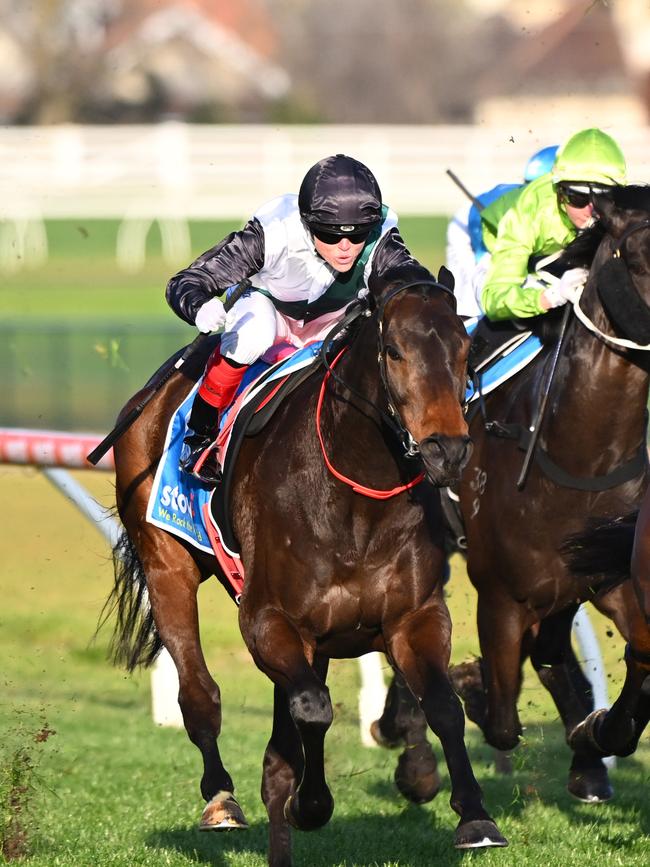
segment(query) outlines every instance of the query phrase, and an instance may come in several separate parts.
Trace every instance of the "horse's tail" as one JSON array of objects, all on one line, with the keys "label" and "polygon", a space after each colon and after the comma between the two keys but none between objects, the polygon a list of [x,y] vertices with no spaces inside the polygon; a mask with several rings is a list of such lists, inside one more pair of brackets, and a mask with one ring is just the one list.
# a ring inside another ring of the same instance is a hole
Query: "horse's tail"
[{"label": "horse's tail", "polygon": [[638,510],[627,515],[604,521],[592,521],[583,531],[567,538],[562,546],[562,554],[569,569],[574,575],[601,577],[603,586],[613,586],[630,577],[631,558],[636,524],[638,514]]},{"label": "horse's tail", "polygon": [[100,616],[99,629],[115,610],[117,619],[109,646],[109,658],[117,665],[124,665],[128,671],[133,671],[137,666],[150,666],[162,648],[162,643],[154,622],[149,600],[144,569],[136,549],[126,530],[123,530],[112,551],[115,580],[114,586],[105,603]]}]

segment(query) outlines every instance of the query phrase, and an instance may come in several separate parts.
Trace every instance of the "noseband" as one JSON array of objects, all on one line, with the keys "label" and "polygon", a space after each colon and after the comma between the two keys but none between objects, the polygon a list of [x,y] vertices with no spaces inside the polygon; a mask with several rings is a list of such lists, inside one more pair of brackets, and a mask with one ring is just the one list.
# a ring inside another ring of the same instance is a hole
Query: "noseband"
[{"label": "noseband", "polygon": [[[390,301],[403,292],[416,286],[428,286],[441,289],[453,296],[453,292],[445,285],[436,281],[423,281],[419,280],[397,286],[380,299],[373,311],[367,303],[361,305],[361,309],[352,310],[327,337],[323,342],[321,350],[321,358],[330,376],[359,399],[373,408],[395,433],[402,444],[406,458],[417,458],[420,454],[420,446],[404,424],[398,410],[390,384],[386,367],[386,350],[384,340],[384,316],[386,307]],[[352,312],[355,319],[360,315],[368,316],[375,315],[377,323],[378,359],[380,376],[387,400],[387,413],[370,400],[342,380],[327,359],[326,354],[328,343],[349,324]]]}]

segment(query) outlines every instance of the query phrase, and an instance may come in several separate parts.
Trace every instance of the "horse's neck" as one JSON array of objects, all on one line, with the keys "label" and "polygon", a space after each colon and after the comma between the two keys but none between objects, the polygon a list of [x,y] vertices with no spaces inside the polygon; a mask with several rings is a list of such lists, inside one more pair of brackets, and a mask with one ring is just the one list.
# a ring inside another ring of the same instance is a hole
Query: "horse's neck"
[{"label": "horse's neck", "polygon": [[[361,458],[364,465],[372,464],[385,473],[395,464],[394,451],[381,414],[387,412],[387,399],[381,380],[377,356],[378,350],[376,334],[368,321],[363,327],[335,369],[338,376],[348,388],[344,389],[339,382],[331,382],[325,396],[323,419],[329,421],[323,427],[323,432],[334,455],[353,464]],[[361,468],[358,461],[354,470]]]},{"label": "horse's neck", "polygon": [[[604,461],[609,456],[628,454],[639,445],[645,435],[645,414],[648,398],[648,366],[625,350],[619,351],[591,332],[575,319],[567,335],[564,349],[557,373],[556,387],[551,390],[553,397],[544,439],[549,444],[561,442],[567,447],[571,439],[586,462],[599,451]],[[605,333],[613,333],[611,324],[593,292],[580,303],[590,319]]]}]

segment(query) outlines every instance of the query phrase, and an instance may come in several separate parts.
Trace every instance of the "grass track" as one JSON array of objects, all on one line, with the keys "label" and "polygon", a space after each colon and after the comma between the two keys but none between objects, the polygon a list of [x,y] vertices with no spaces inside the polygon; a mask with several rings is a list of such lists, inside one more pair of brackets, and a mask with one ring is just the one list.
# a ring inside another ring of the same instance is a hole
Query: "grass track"
[{"label": "grass track", "polygon": [[[198,791],[200,756],[182,732],[154,727],[150,720],[148,674],[129,677],[103,661],[107,633],[89,646],[97,616],[112,580],[104,539],[36,471],[0,467],[0,491],[6,505],[1,549],[0,657],[3,662],[3,688],[0,706],[0,763],[14,743],[46,719],[57,734],[33,751],[40,756],[33,800],[32,854],[24,863],[30,867],[202,865],[264,867],[266,846],[266,819],[259,795],[262,753],[270,728],[271,686],[250,661],[237,632],[235,609],[215,581],[201,590],[202,630],[208,662],[222,686],[225,719],[221,745],[223,758],[236,779],[238,793],[252,826],[249,832],[213,836],[195,831],[202,803]],[[295,863],[307,867],[422,867],[466,864],[536,867],[607,865],[635,867],[647,864],[650,847],[650,752],[647,734],[636,756],[620,762],[612,776],[617,798],[608,806],[592,807],[574,802],[564,790],[568,757],[555,713],[535,678],[528,672],[520,705],[527,739],[515,754],[516,770],[512,779],[495,777],[491,755],[470,723],[467,732],[471,756],[488,805],[511,844],[510,849],[460,855],[450,847],[456,818],[448,806],[449,788],[443,762],[444,789],[432,804],[416,808],[400,800],[392,783],[395,753],[360,747],[356,721],[357,669],[353,662],[335,662],[329,679],[336,719],[327,739],[327,769],[337,808],[330,824],[320,832],[294,835]],[[455,623],[454,660],[459,660],[476,649],[473,633],[473,598],[460,561],[455,560],[449,600]],[[607,634],[607,624],[595,617],[614,691],[621,675],[622,641]],[[77,475],[105,505],[112,501],[111,477],[101,473]]]}]

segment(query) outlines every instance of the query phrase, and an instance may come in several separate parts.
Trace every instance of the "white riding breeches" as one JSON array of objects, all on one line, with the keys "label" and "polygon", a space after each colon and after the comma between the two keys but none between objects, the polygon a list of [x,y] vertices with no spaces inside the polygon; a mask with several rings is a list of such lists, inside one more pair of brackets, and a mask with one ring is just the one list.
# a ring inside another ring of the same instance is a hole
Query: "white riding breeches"
[{"label": "white riding breeches", "polygon": [[274,346],[281,343],[288,343],[298,349],[310,342],[323,338],[334,324],[343,316],[344,308],[321,316],[307,323],[293,319],[277,311],[270,298],[258,291],[253,292],[239,299],[228,313],[221,341],[221,352],[223,356],[243,365],[249,365],[266,354]]},{"label": "white riding breeches", "polygon": [[453,273],[455,280],[454,294],[457,300],[457,313],[463,317],[472,317],[484,315],[480,303],[481,293],[487,267],[485,260],[489,263],[490,255],[485,255],[477,262],[471,243],[468,226],[469,212],[472,205],[466,205],[458,210],[448,225],[447,232],[446,255],[446,266]]}]

